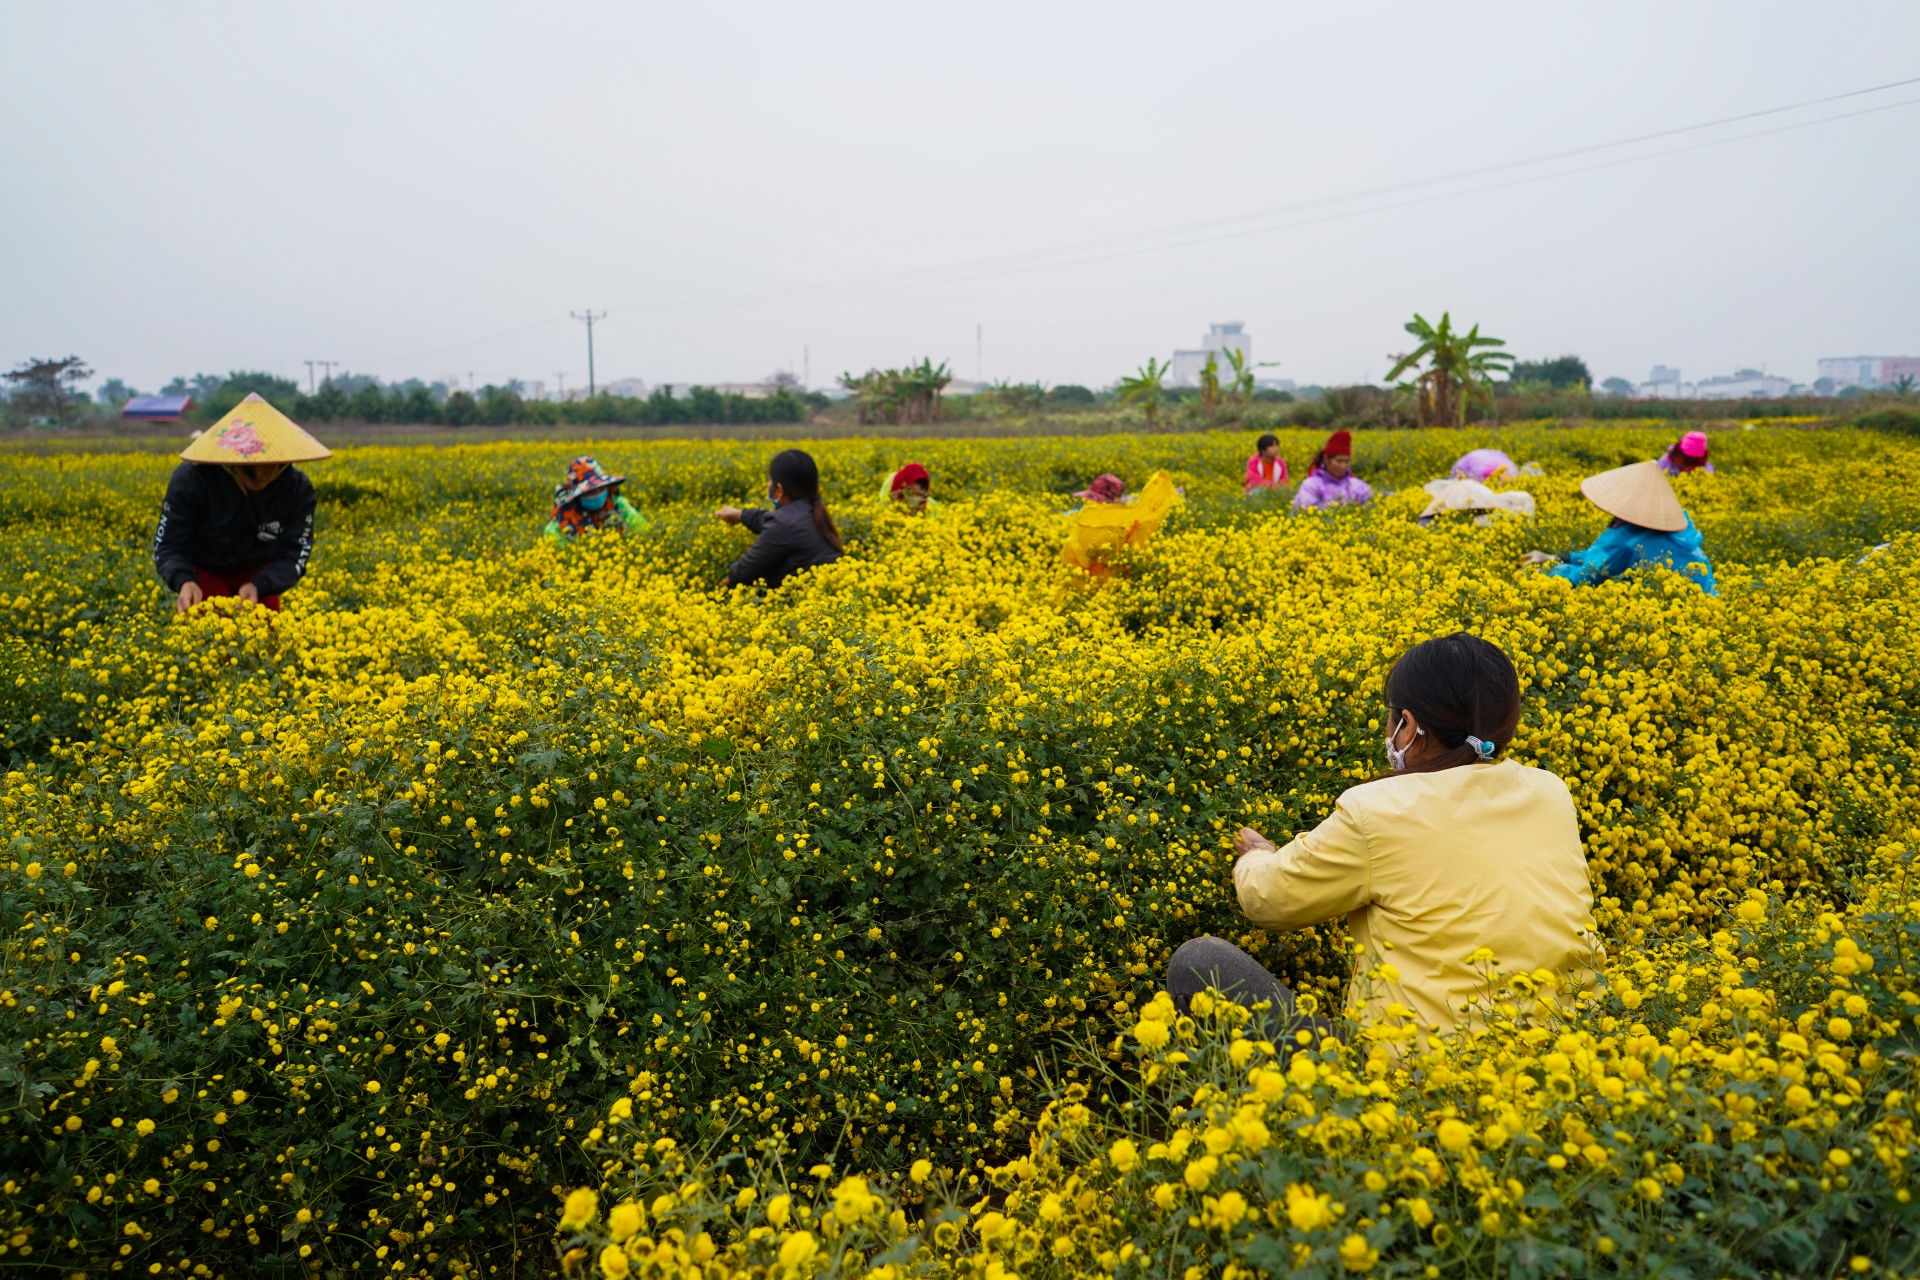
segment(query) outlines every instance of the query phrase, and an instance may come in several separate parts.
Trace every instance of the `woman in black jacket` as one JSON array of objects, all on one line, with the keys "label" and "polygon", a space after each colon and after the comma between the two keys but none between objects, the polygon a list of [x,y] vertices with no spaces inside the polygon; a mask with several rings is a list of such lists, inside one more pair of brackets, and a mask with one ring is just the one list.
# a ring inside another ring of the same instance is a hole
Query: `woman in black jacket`
[{"label": "woman in black jacket", "polygon": [[767,494],[775,509],[722,507],[713,514],[728,524],[740,524],[758,536],[754,545],[731,566],[721,585],[729,587],[760,581],[775,588],[796,570],[831,563],[839,558],[843,550],[841,538],[820,494],[818,469],[809,454],[799,450],[786,450],[776,455],[769,464]]},{"label": "woman in black jacket", "polygon": [[156,572],[175,596],[175,609],[183,614],[207,598],[227,596],[279,609],[279,595],[303,578],[312,549],[316,496],[311,482],[291,463],[327,459],[331,452],[255,393],[198,436],[181,455],[184,459],[169,479],[151,553]]}]

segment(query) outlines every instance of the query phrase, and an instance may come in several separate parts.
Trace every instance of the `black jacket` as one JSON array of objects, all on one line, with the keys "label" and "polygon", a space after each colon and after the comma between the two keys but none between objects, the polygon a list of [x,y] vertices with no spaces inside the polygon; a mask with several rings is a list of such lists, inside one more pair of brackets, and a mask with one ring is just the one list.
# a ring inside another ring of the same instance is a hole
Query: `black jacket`
[{"label": "black jacket", "polygon": [[811,500],[796,500],[772,511],[750,508],[741,512],[741,525],[758,536],[754,545],[730,567],[727,575],[730,582],[739,585],[762,580],[775,588],[796,570],[835,562],[842,554],[826,542],[814,523]]},{"label": "black jacket", "polygon": [[304,474],[290,466],[261,492],[248,494],[222,466],[183,462],[170,477],[151,553],[155,567],[166,586],[176,592],[195,576],[195,567],[233,575],[263,565],[251,580],[261,596],[276,595],[295,585],[304,575],[311,550],[316,500],[312,485]]}]

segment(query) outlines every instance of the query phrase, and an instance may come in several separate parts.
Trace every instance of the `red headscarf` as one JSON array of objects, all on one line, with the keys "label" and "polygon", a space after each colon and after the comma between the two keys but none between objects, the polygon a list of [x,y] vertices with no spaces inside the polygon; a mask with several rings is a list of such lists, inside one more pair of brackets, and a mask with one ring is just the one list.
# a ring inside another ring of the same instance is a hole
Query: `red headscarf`
[{"label": "red headscarf", "polygon": [[1322,451],[1323,457],[1352,456],[1352,446],[1350,432],[1346,429],[1340,429],[1333,433],[1328,439]]}]

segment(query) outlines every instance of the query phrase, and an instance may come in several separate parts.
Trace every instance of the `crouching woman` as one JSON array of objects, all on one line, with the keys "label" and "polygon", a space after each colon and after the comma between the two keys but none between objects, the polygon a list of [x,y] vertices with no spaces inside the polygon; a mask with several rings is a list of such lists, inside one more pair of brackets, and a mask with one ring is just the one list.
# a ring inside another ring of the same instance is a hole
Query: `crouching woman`
[{"label": "crouching woman", "polygon": [[[1364,1025],[1393,1021],[1422,1038],[1461,1027],[1468,1006],[1487,996],[1486,966],[1469,958],[1490,951],[1505,975],[1548,969],[1582,986],[1594,981],[1604,956],[1591,922],[1592,896],[1573,802],[1564,781],[1548,771],[1519,764],[1503,755],[1522,717],[1516,669],[1498,646],[1464,632],[1417,644],[1394,664],[1385,683],[1388,774],[1344,791],[1329,818],[1280,849],[1252,828],[1239,832],[1234,880],[1241,908],[1254,926],[1289,931],[1345,917],[1359,953],[1348,1002]],[[1245,952],[1219,938],[1203,937],[1183,944],[1172,957],[1166,988],[1184,1010],[1193,994],[1213,986],[1246,1005],[1268,1000],[1281,1019],[1294,1017],[1293,994]]]},{"label": "crouching woman", "polygon": [[844,553],[842,539],[820,493],[820,479],[815,461],[804,451],[789,449],[775,455],[769,464],[766,493],[773,509],[723,507],[714,511],[714,517],[728,524],[740,524],[757,536],[754,545],[731,565],[720,586],[731,587],[760,582],[775,588],[795,572],[835,562]]}]

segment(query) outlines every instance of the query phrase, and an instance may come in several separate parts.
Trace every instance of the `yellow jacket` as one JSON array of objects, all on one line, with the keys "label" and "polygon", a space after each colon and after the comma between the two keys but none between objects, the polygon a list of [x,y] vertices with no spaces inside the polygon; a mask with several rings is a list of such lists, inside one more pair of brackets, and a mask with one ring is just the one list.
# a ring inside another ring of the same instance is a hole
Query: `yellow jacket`
[{"label": "yellow jacket", "polygon": [[[1605,956],[1592,922],[1592,896],[1573,803],[1563,780],[1549,772],[1505,760],[1426,773],[1403,773],[1348,789],[1325,822],[1282,848],[1256,847],[1240,858],[1233,872],[1240,905],[1251,921],[1264,928],[1295,930],[1345,914],[1354,939],[1364,949],[1348,999],[1371,1024],[1395,1001],[1413,1011],[1421,1034],[1457,1027],[1463,1005],[1486,991],[1486,979],[1467,959],[1481,947],[1491,951],[1504,975],[1546,969],[1570,975],[1579,987],[1594,983]],[[1369,980],[1364,973],[1384,961],[1398,970],[1398,981]]]}]

